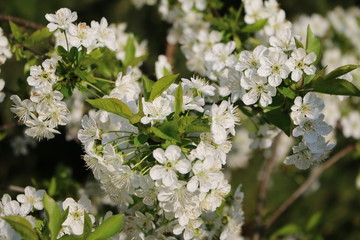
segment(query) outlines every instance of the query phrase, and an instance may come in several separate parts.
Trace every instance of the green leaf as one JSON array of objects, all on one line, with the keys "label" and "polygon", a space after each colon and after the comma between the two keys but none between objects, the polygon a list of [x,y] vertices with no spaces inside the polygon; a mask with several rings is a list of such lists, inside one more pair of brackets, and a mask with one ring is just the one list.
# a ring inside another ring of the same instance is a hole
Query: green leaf
[{"label": "green leaf", "polygon": [[88,236],[87,240],[94,240],[107,239],[113,236],[121,231],[123,224],[123,215],[113,215],[107,219],[92,232]]},{"label": "green leaf", "polygon": [[128,38],[125,49],[125,55],[124,64],[125,66],[129,66],[130,62],[134,59],[136,51],[135,44],[134,46],[134,41],[133,37],[128,37]]},{"label": "green leaf", "polygon": [[50,181],[50,183],[48,189],[48,193],[50,196],[54,196],[56,194],[57,186],[57,181],[56,177],[52,177]]},{"label": "green leaf", "polygon": [[266,109],[275,109],[279,108],[284,105],[285,101],[285,100],[284,96],[280,95],[276,95],[276,96],[272,98],[272,103],[269,105],[265,107],[262,108]]},{"label": "green leaf", "polygon": [[294,99],[297,95],[291,88],[285,87],[278,87],[278,91],[286,97],[292,99]]},{"label": "green leaf", "polygon": [[0,132],[0,141],[1,141],[6,138],[6,137],[8,133],[6,132]]},{"label": "green leaf", "polygon": [[241,32],[252,33],[259,31],[266,25],[267,21],[267,19],[261,19],[252,24],[248,25],[246,25],[243,29],[242,27]]},{"label": "green leaf", "polygon": [[322,50],[321,47],[321,42],[313,33],[309,25],[308,26],[307,31],[306,48],[306,52],[309,53],[314,52],[316,55],[316,60],[313,64],[315,65],[320,61],[321,57]]},{"label": "green leaf", "polygon": [[56,51],[59,56],[63,57],[67,57],[68,53],[67,49],[66,51],[65,48],[60,45],[56,47]]},{"label": "green leaf", "polygon": [[2,217],[22,238],[22,239],[31,240],[38,240],[39,238],[35,231],[32,227],[29,221],[24,218],[25,217],[19,216],[7,216],[6,217]]},{"label": "green leaf", "polygon": [[185,132],[188,133],[206,132],[210,132],[210,126],[208,122],[209,121],[198,119],[194,121],[193,121],[191,125],[190,125],[185,128]]},{"label": "green leaf", "polygon": [[63,222],[62,220],[61,213],[60,209],[56,202],[49,196],[45,193],[43,200],[44,208],[47,214],[48,218],[48,228],[50,232],[51,240],[53,240],[57,239],[57,237],[61,229],[61,226]]},{"label": "green leaf", "polygon": [[137,136],[134,139],[134,145],[138,147],[139,147],[146,143],[149,138],[147,135],[141,134]]},{"label": "green leaf", "polygon": [[106,111],[109,112],[113,113],[122,117],[129,119],[133,116],[133,114],[128,106],[120,100],[119,99],[111,98],[104,98],[100,99],[87,99],[86,101],[92,105],[93,106]]},{"label": "green leaf", "polygon": [[50,30],[46,27],[39,29],[34,32],[29,36],[28,41],[35,43],[37,43],[47,38],[48,38],[53,35],[53,33],[49,31]]},{"label": "green leaf", "polygon": [[168,75],[161,78],[157,81],[156,81],[152,87],[152,88],[148,101],[151,102],[156,98],[160,96],[163,92],[169,88],[172,83],[174,83],[174,82],[179,75],[180,74],[177,74],[173,75]]},{"label": "green leaf", "polygon": [[295,37],[294,37],[297,49],[298,48],[304,48],[304,46],[302,42]]},{"label": "green leaf", "polygon": [[149,101],[147,100],[149,99],[152,88],[155,82],[150,79],[144,75],[142,77],[143,84],[144,94],[145,101]]},{"label": "green leaf", "polygon": [[22,32],[20,27],[16,24],[11,21],[9,21],[10,28],[13,36],[17,41],[21,41],[22,37]]},{"label": "green leaf", "polygon": [[148,57],[148,54],[143,55],[138,57],[135,57],[131,60],[128,62],[127,66],[130,66],[135,67],[139,65]]},{"label": "green leaf", "polygon": [[316,72],[317,73],[313,75],[309,75],[305,77],[304,84],[305,86],[311,82],[311,81],[315,81],[321,77],[323,77],[326,69],[326,68],[327,67],[323,68],[320,70]]},{"label": "green leaf", "polygon": [[159,129],[155,127],[151,127],[150,130],[158,137],[162,139],[171,141],[172,142],[179,142],[178,140],[170,136],[163,132]]},{"label": "green leaf", "polygon": [[85,239],[89,239],[86,237],[88,237],[92,230],[92,223],[90,218],[87,212],[85,210],[84,212],[84,224],[82,238]]},{"label": "green leaf", "polygon": [[360,65],[346,65],[339,67],[332,71],[324,77],[327,80],[331,80],[341,76],[354,70],[360,67]]},{"label": "green leaf", "polygon": [[314,93],[315,92],[323,93],[336,95],[353,96],[360,96],[360,90],[354,85],[350,82],[346,80],[342,79],[331,79],[319,78],[318,80],[313,82],[312,85]]},{"label": "green leaf", "polygon": [[306,225],[306,229],[307,231],[311,231],[315,229],[316,226],[320,223],[322,216],[321,212],[316,212],[318,213],[313,214],[311,218],[308,221]]},{"label": "green leaf", "polygon": [[178,121],[179,128],[179,132],[182,133],[186,132],[186,128],[190,126],[198,117],[196,116],[185,116],[181,117]]},{"label": "green leaf", "polygon": [[[274,235],[277,236],[284,236],[293,234],[299,232],[299,229],[297,225],[293,224],[289,224],[281,228],[276,232],[275,233]],[[272,237],[271,239],[273,239]],[[278,239],[277,237],[276,239]]]},{"label": "green leaf", "polygon": [[265,118],[269,123],[274,125],[284,131],[284,133],[290,136],[291,132],[291,122],[292,124],[290,117],[288,113],[283,111],[282,109],[278,108],[264,113]]},{"label": "green leaf", "polygon": [[178,116],[179,116],[179,115],[183,110],[183,90],[182,85],[180,82],[179,84],[176,91],[175,96],[175,115]]},{"label": "green leaf", "polygon": [[[162,132],[176,140],[177,142],[181,142],[179,134],[179,127],[178,122],[177,120],[173,120],[168,122],[163,123],[161,127],[159,128],[161,132]],[[169,140],[168,138],[167,140]]]}]

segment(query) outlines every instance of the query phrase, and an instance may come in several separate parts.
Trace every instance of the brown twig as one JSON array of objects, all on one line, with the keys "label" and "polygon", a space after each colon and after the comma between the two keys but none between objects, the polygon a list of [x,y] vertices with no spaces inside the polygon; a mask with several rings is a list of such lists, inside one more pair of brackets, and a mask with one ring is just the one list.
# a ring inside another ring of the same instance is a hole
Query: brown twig
[{"label": "brown twig", "polygon": [[263,222],[263,213],[265,205],[265,201],[267,193],[268,186],[270,182],[271,175],[273,171],[274,167],[276,163],[277,153],[277,149],[278,147],[281,134],[278,134],[274,140],[272,147],[272,155],[271,157],[266,163],[260,184],[259,189],[257,202],[256,215],[255,222],[256,220],[256,227],[253,238],[254,240],[258,240],[260,239],[264,229]]},{"label": "brown twig", "polygon": [[17,122],[13,122],[11,123],[5,124],[0,126],[0,131],[4,131],[14,127],[18,125],[18,123]]},{"label": "brown twig", "polygon": [[45,27],[44,25],[36,23],[20,18],[3,14],[0,14],[0,21],[11,21],[19,25],[24,27],[33,29],[37,30],[42,28]]},{"label": "brown twig", "polygon": [[171,66],[173,66],[174,62],[174,57],[176,50],[176,46],[175,44],[167,43],[166,48],[166,53],[165,53],[168,60]]},{"label": "brown twig", "polygon": [[324,163],[318,168],[314,170],[310,176],[292,195],[279,207],[275,213],[273,213],[267,222],[264,229],[268,229],[289,207],[290,206],[310,187],[315,180],[319,178],[319,177],[324,171],[335,163],[349,153],[354,150],[355,146],[353,145],[349,145],[337,153]]},{"label": "brown twig", "polygon": [[24,188],[22,187],[17,186],[13,185],[4,185],[0,187],[2,188],[2,189],[16,192],[20,192],[22,193],[24,192]]}]

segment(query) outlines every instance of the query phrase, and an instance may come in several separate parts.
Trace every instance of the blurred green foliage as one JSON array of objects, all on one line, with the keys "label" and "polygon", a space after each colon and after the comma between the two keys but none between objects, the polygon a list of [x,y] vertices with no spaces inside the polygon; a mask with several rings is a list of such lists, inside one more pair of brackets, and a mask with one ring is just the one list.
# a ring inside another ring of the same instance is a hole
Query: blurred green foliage
[{"label": "blurred green foliage", "polygon": [[[312,189],[294,203],[271,228],[265,236],[274,239],[281,239],[284,234],[292,233],[295,239],[360,239],[360,193],[355,186],[355,180],[360,168],[360,157],[353,155],[339,161],[336,165],[327,170]],[[54,140],[38,143],[38,147],[30,148],[27,156],[15,157],[10,145],[14,136],[22,131],[20,127],[13,127],[8,130],[4,140],[0,141],[0,183],[3,188],[9,184],[21,186],[33,185],[48,188],[50,194],[57,197],[65,197],[66,193],[76,193],[77,186],[92,178],[89,171],[85,169],[80,145],[74,142],[66,142],[64,135],[58,136]],[[156,8],[147,6],[141,9],[135,9],[128,0],[110,0],[106,1],[98,0],[53,0],[49,1],[33,0],[0,0],[0,13],[15,16],[46,25],[45,14],[54,12],[61,7],[67,7],[77,12],[80,20],[88,23],[92,20],[100,20],[104,15],[109,23],[126,22],[128,26],[127,31],[132,32],[141,40],[147,39],[150,56],[142,68],[145,73],[150,74],[154,72],[154,63],[158,54],[165,54],[166,44],[166,35],[169,25],[160,19]],[[280,164],[275,170],[266,201],[266,217],[272,214],[306,179],[312,170],[302,171]],[[243,230],[245,236],[253,231],[254,218],[256,205],[259,172],[264,161],[262,154],[256,153],[253,157],[248,168],[233,172],[233,186],[242,183],[245,194],[244,210],[246,215],[246,223]],[[289,19],[293,19],[297,15],[301,13],[311,14],[315,12],[323,14],[338,5],[345,7],[360,5],[359,0],[280,0],[280,4],[285,10]],[[3,65],[0,77],[6,79],[6,88],[7,94],[16,93],[23,97],[27,94],[28,88],[25,83],[26,76],[23,72],[23,63],[12,60]],[[0,104],[0,126],[15,121],[9,110],[11,104],[7,96],[7,100]],[[175,73],[181,72],[183,77],[189,75],[184,65],[184,59],[178,48],[175,58]],[[239,1],[224,0],[225,5],[238,7]],[[5,31],[9,29],[7,22],[0,22]],[[341,141],[337,148],[343,147]],[[33,183],[31,179],[37,179]],[[1,195],[6,191],[0,191]]]}]

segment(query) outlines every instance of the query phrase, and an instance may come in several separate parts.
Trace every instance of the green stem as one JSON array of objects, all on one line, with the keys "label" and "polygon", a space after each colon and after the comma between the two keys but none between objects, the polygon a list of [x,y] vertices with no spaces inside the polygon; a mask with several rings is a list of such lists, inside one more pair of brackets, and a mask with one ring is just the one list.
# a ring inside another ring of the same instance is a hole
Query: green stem
[{"label": "green stem", "polygon": [[[114,147],[118,147],[119,145],[132,141],[130,139],[125,141],[115,144],[117,145],[114,145]],[[121,149],[124,150],[128,150],[126,149]]]},{"label": "green stem", "polygon": [[95,77],[93,78],[98,81],[110,83],[114,84],[116,82],[109,80]]},{"label": "green stem", "polygon": [[144,157],[137,163],[133,166],[133,169],[140,165],[140,164],[152,154],[152,152],[151,152]]},{"label": "green stem", "polygon": [[90,86],[96,90],[104,95],[106,94],[100,89],[91,83],[87,81],[84,83]]}]

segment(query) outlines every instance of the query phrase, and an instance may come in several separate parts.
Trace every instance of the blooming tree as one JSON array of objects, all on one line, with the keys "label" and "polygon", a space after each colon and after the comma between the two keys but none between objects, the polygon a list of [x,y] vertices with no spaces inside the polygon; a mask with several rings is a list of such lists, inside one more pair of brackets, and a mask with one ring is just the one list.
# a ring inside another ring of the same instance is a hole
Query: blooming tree
[{"label": "blooming tree", "polygon": [[[47,26],[30,33],[10,20],[11,35],[9,41],[0,30],[0,65],[13,55],[27,62],[27,83],[30,89],[28,96],[11,95],[12,111],[25,128],[25,134],[38,140],[51,139],[62,132],[60,126],[66,126],[68,138],[77,138],[84,149],[83,159],[111,203],[121,215],[108,213],[97,222],[92,211],[92,203],[85,195],[78,200],[69,197],[58,204],[43,190],[28,187],[13,201],[9,195],[3,195],[0,207],[0,237],[14,239],[203,239],[241,239],[241,227],[244,223],[242,204],[244,196],[239,185],[233,192],[224,171],[234,139],[250,125],[257,130],[248,134],[252,140],[251,148],[266,149],[283,133],[296,139],[291,154],[285,158],[284,163],[303,170],[326,161],[334,146],[327,138],[334,128],[327,122],[325,101],[316,93],[359,97],[360,91],[356,85],[345,79],[359,65],[343,65],[331,71],[320,65],[322,57],[321,41],[309,26],[303,26],[307,31],[303,37],[286,18],[284,10],[280,9],[276,0],[243,0],[238,10],[222,8],[221,1],[189,0],[171,1],[163,0],[156,3],[162,18],[171,25],[167,38],[169,46],[179,44],[188,68],[194,75],[190,77],[179,76],[166,56],[160,55],[155,65],[155,76],[142,70],[141,66],[148,55],[145,42],[139,42],[133,34],[126,33],[123,25],[108,24],[106,18],[88,24],[78,21],[77,13],[63,7],[52,14],[46,14]],[[341,120],[343,125],[357,127],[358,112],[353,112]],[[42,42],[48,44],[40,55],[31,50]],[[136,6],[154,5],[157,1],[134,1]],[[46,216],[40,220],[35,212],[45,210]],[[220,10],[227,13],[222,16],[216,16]],[[4,81],[0,80],[0,90],[4,89]],[[344,130],[345,136],[350,136],[352,131]],[[259,215],[264,207],[259,204]],[[1,91],[0,101],[5,97]],[[266,194],[266,180],[263,185]],[[245,150],[239,154],[247,155]]]}]

